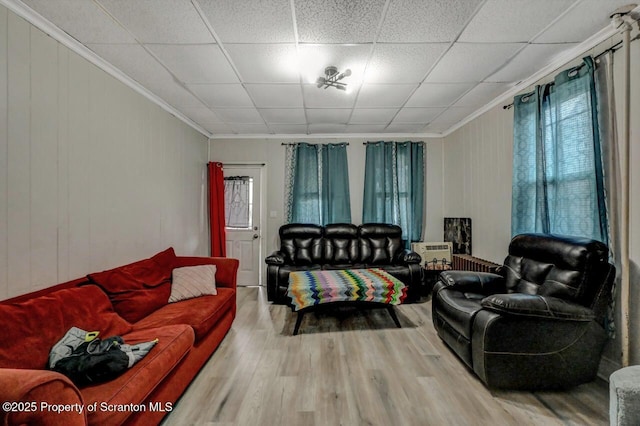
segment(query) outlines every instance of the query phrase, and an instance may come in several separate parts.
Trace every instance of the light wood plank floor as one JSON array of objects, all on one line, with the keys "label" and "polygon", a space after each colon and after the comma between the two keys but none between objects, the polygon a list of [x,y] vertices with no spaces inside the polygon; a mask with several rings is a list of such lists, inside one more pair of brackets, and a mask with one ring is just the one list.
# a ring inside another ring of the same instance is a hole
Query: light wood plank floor
[{"label": "light wood plank floor", "polygon": [[165,420],[164,425],[475,425],[608,425],[608,386],[602,379],[564,392],[521,392],[488,390],[445,345],[437,336],[431,322],[431,301],[424,299],[422,303],[403,305],[396,308],[403,329],[397,329],[387,311],[378,309],[359,312],[347,309],[332,313],[305,314],[299,336],[291,336],[296,316],[288,307],[269,304],[263,288],[238,288],[238,315],[228,335]]}]

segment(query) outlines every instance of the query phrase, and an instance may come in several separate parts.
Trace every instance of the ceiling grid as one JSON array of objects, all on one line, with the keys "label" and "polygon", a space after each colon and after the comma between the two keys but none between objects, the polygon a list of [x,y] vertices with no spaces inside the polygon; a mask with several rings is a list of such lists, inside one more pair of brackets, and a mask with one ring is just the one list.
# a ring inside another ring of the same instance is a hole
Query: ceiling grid
[{"label": "ceiling grid", "polygon": [[[608,14],[629,0],[217,0],[0,0],[3,4],[41,17],[92,51],[103,61],[141,85],[139,93],[151,92],[150,99],[166,101],[166,108],[193,122],[214,137],[245,137],[360,135],[389,134],[434,137],[445,135],[496,103],[513,96],[523,84],[542,72],[587,50],[610,35]],[[340,73],[349,67],[352,75],[343,79],[351,92],[317,88],[315,82],[327,66],[335,66]]]}]

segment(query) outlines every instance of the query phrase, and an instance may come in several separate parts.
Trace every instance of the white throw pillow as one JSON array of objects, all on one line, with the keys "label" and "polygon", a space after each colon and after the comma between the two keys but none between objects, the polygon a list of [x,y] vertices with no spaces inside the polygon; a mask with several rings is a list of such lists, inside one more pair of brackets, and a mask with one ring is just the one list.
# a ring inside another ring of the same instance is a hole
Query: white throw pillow
[{"label": "white throw pillow", "polygon": [[216,265],[198,265],[194,266],[177,268],[173,269],[173,279],[171,288],[171,292],[168,303],[171,303],[204,295],[216,295],[217,293],[215,281]]}]

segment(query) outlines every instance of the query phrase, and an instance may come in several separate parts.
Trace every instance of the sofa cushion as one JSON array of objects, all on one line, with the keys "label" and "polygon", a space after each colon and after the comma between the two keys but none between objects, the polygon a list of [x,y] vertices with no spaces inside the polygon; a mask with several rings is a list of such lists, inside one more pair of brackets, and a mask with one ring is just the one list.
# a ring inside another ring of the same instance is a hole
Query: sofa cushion
[{"label": "sofa cushion", "polygon": [[557,297],[584,305],[590,305],[599,293],[601,284],[609,272],[608,247],[603,243],[585,238],[554,235],[532,234],[521,234],[514,237],[509,246],[509,254],[505,260],[503,268],[507,286],[511,292]]},{"label": "sofa cushion", "polygon": [[286,224],[281,227],[279,231],[281,243],[281,251],[286,259],[286,263],[292,265],[309,265],[322,263],[323,257],[322,237],[323,233],[323,229],[320,225],[306,224]]},{"label": "sofa cushion", "polygon": [[324,263],[332,265],[346,265],[359,263],[360,258],[360,251],[358,235],[358,226],[351,224],[330,224],[325,226],[324,239]]},{"label": "sofa cushion", "polygon": [[106,271],[91,274],[87,276],[90,281],[100,286],[108,295],[113,304],[115,311],[130,322],[135,322],[152,312],[167,304],[171,290],[170,286],[173,269],[176,263],[176,256],[172,247],[149,258]]},{"label": "sofa cushion", "polygon": [[374,265],[391,264],[395,262],[397,253],[403,248],[402,241],[402,230],[398,225],[382,224],[364,224],[359,227],[361,261],[366,264]]},{"label": "sofa cushion", "polygon": [[216,265],[198,265],[189,267],[175,268],[173,271],[173,280],[171,286],[171,293],[168,302],[172,303],[205,295],[217,295],[215,279]]},{"label": "sofa cushion", "polygon": [[194,341],[194,334],[192,328],[186,325],[168,325],[162,327],[147,329],[137,329],[123,336],[126,343],[133,344],[152,340],[157,338],[158,342],[146,356],[125,373],[114,380],[104,383],[81,388],[85,407],[96,402],[99,409],[88,413],[89,424],[121,424],[132,412],[129,408],[119,412],[117,407],[124,407],[143,403],[156,386],[164,379],[192,348]]},{"label": "sofa cushion", "polygon": [[235,302],[235,290],[226,288],[218,288],[218,294],[198,297],[169,304],[159,309],[135,324],[134,329],[140,329],[157,327],[162,325],[179,324],[185,324],[190,325],[194,329],[196,340],[199,340],[206,335],[209,331],[227,311],[233,307]]},{"label": "sofa cushion", "polygon": [[168,302],[171,291],[171,283],[165,283],[161,285],[153,288],[143,288],[124,292],[108,294],[110,299],[116,312],[130,323],[134,323],[145,317],[156,310],[166,305]]},{"label": "sofa cushion", "polygon": [[168,249],[153,256],[153,257],[135,262],[127,265],[97,273],[93,273],[88,275],[89,280],[103,288],[109,294],[158,286],[171,280],[172,271],[176,262],[176,257],[173,247]]},{"label": "sofa cushion", "polygon": [[15,368],[42,369],[46,368],[49,353],[53,345],[73,326],[89,331],[100,331],[100,336],[123,335],[133,328],[128,322],[116,314],[106,294],[95,286],[89,285],[81,287],[61,290],[20,303],[0,304],[0,330],[2,330],[0,344],[0,368]]}]

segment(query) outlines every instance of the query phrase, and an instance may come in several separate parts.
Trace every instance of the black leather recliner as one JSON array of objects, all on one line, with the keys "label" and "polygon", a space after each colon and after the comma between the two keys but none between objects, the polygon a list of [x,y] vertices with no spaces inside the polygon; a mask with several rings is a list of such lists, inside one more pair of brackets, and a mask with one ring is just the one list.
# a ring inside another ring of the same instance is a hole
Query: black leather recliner
[{"label": "black leather recliner", "polygon": [[401,237],[403,232],[399,226],[387,224],[365,224],[358,226],[351,224],[331,224],[324,227],[310,224],[286,224],[279,229],[281,248],[265,259],[267,266],[267,296],[269,301],[286,304],[290,302],[286,295],[290,272],[304,270],[355,269],[374,267],[383,269],[403,282],[408,288],[407,300],[417,299],[422,283],[422,269],[420,265],[421,257],[416,253],[404,248]]},{"label": "black leather recliner", "polygon": [[433,289],[432,304],[433,324],[439,336],[475,373],[488,387],[532,390],[570,387],[593,380],[596,376],[602,351],[607,337],[602,325],[606,312],[616,268],[608,262],[608,248],[600,242],[584,238],[537,234],[523,234],[512,238],[504,264],[496,274],[462,271],[444,271]]}]

